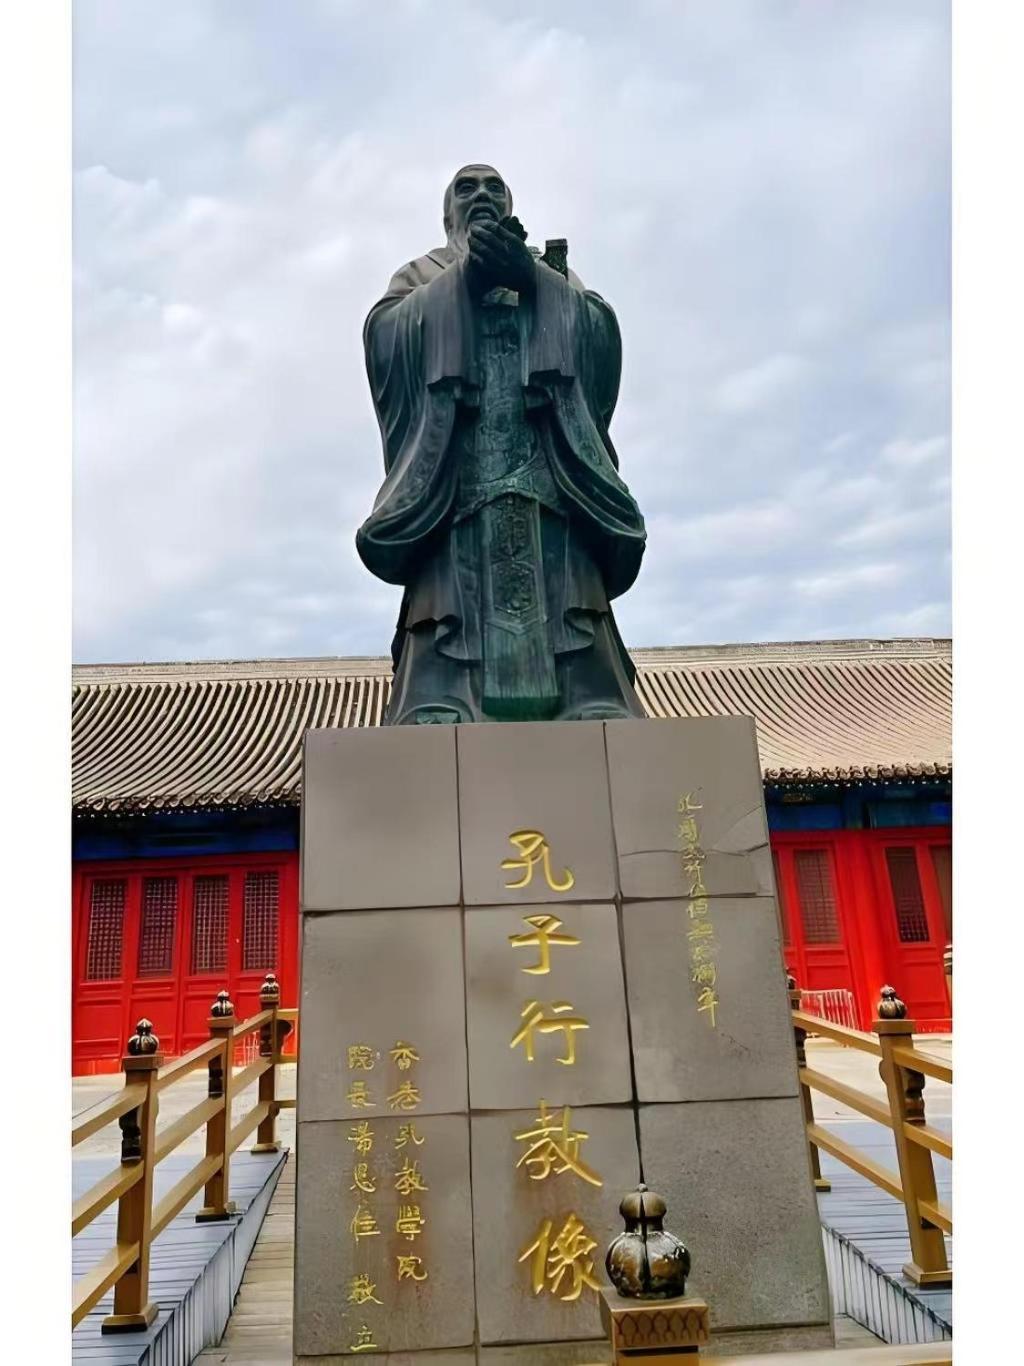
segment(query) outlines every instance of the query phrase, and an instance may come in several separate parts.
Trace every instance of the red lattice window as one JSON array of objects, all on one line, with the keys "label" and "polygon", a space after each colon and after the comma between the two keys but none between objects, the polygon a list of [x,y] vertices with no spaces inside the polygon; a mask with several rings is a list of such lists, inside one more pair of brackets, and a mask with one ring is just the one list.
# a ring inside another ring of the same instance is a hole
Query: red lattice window
[{"label": "red lattice window", "polygon": [[243,924],[243,970],[260,970],[277,968],[279,896],[279,876],[277,871],[247,872],[244,889]]},{"label": "red lattice window", "polygon": [[806,944],[831,944],[840,942],[839,927],[831,864],[826,850],[797,850],[793,855],[804,940]]},{"label": "red lattice window", "polygon": [[137,971],[139,977],[167,976],[172,973],[178,902],[178,879],[174,877],[150,877],[143,880],[141,921]]},{"label": "red lattice window", "polygon": [[225,973],[227,966],[228,912],[228,877],[224,875],[208,875],[195,877],[193,892],[192,943],[191,973],[196,974]]},{"label": "red lattice window", "polygon": [[951,941],[953,936],[952,915],[952,853],[950,845],[936,845],[931,848],[932,863],[936,878],[945,926],[947,941]]},{"label": "red lattice window", "polygon": [[910,847],[890,847],[885,850],[888,872],[893,895],[898,934],[901,942],[923,942],[929,939],[929,934],[915,848]]},{"label": "red lattice window", "polygon": [[791,943],[788,910],[785,900],[779,857],[777,852],[773,850],[772,854],[776,891],[783,935],[783,944],[788,947]]},{"label": "red lattice window", "polygon": [[88,981],[117,979],[121,977],[123,941],[123,928],[126,887],[125,879],[94,881],[91,890],[89,928],[85,976]]}]

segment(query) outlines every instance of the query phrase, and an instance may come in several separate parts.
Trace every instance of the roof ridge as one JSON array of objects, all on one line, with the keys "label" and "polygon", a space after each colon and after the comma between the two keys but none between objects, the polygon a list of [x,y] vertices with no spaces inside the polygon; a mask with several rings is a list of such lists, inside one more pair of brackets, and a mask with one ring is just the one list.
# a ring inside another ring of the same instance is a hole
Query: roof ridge
[{"label": "roof ridge", "polygon": [[[726,662],[730,664],[851,659],[880,659],[951,658],[952,644],[950,637],[900,637],[639,647],[628,651],[639,669],[669,668],[686,664]],[[388,656],[324,656],[312,657],[80,664],[72,668],[72,683],[85,686],[117,683],[196,680],[325,677],[375,677],[392,674],[392,662]]]}]

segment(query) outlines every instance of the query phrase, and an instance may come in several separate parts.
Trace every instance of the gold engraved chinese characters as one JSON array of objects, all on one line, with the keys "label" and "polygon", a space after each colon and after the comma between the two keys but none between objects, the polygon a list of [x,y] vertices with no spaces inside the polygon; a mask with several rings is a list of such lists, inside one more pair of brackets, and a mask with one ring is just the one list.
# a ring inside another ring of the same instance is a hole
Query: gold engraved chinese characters
[{"label": "gold engraved chinese characters", "polygon": [[376,1193],[376,1186],[369,1174],[369,1164],[364,1161],[355,1164],[353,1172],[353,1183],[349,1189],[353,1191],[358,1190],[365,1193]]},{"label": "gold engraved chinese characters", "polygon": [[403,1165],[397,1174],[394,1185],[399,1194],[407,1196],[413,1192],[426,1191],[430,1188],[425,1184],[419,1169],[419,1161],[410,1162],[407,1156]]},{"label": "gold engraved chinese characters", "polygon": [[369,1153],[373,1149],[374,1133],[370,1128],[369,1122],[364,1120],[351,1127],[348,1136],[348,1141],[354,1144],[356,1152],[363,1154]]},{"label": "gold engraved chinese characters", "polygon": [[524,922],[532,928],[532,933],[524,933],[508,936],[509,942],[514,947],[536,946],[539,954],[538,963],[521,968],[523,972],[538,975],[550,973],[550,945],[577,946],[582,942],[575,936],[557,933],[564,923],[557,917],[549,914],[540,914],[523,917]]},{"label": "gold engraved chinese characters", "polygon": [[350,1083],[347,1094],[348,1104],[355,1109],[365,1109],[373,1107],[373,1101],[367,1087],[367,1083],[362,1080],[355,1080]]},{"label": "gold engraved chinese characters", "polygon": [[371,1302],[381,1305],[382,1301],[375,1296],[376,1286],[366,1274],[357,1274],[350,1279],[348,1301],[355,1304],[359,1305]]},{"label": "gold engraved chinese characters", "polygon": [[399,1207],[398,1215],[396,1219],[395,1231],[410,1241],[414,1241],[421,1233],[426,1221],[422,1215],[419,1205],[404,1205]]},{"label": "gold engraved chinese characters", "polygon": [[[566,1056],[557,1058],[557,1062],[566,1065],[573,1065],[576,1059],[575,1048],[575,1035],[577,1031],[589,1029],[589,1023],[580,1017],[564,1014],[575,1009],[570,1002],[555,1002],[548,1008],[536,1001],[528,1001],[520,1013],[525,1022],[510,1042],[511,1049],[523,1042],[527,1059],[532,1063],[535,1059],[533,1031],[545,1034],[563,1031]],[[553,1017],[546,1016],[544,1011],[549,1008]]]},{"label": "gold engraved chinese characters", "polygon": [[[593,1275],[594,1267],[590,1254],[597,1245],[575,1213],[569,1213],[561,1230],[552,1241],[553,1221],[549,1218],[543,1220],[534,1241],[523,1250],[518,1259],[521,1264],[530,1259],[531,1282],[534,1295],[539,1295],[546,1287],[552,1295],[566,1301],[578,1300],[585,1285],[595,1291],[599,1290],[599,1284]],[[565,1291],[560,1294],[567,1275],[570,1279]]]},{"label": "gold engraved chinese characters", "polygon": [[372,1330],[364,1323],[358,1331],[356,1339],[350,1346],[349,1350],[354,1353],[364,1351],[377,1350],[377,1345],[373,1340]]},{"label": "gold engraved chinese characters", "polygon": [[[364,1238],[377,1237],[389,1230],[380,1228],[373,1198],[393,1173],[394,1190],[403,1198],[430,1190],[419,1161],[408,1153],[423,1147],[427,1139],[416,1131],[414,1122],[402,1122],[394,1136],[395,1152],[405,1149],[399,1169],[375,1165],[375,1132],[370,1118],[351,1122],[346,1137],[353,1150],[349,1191],[355,1194],[356,1205],[348,1228],[358,1250]],[[346,1097],[353,1109],[371,1109],[374,1105],[366,1076],[384,1059],[382,1070],[394,1069],[389,1078],[381,1078],[378,1094],[387,1093],[389,1081],[396,1088],[385,1098],[392,1111],[415,1110],[421,1102],[421,1093],[415,1081],[415,1068],[421,1059],[416,1045],[400,1038],[385,1054],[370,1044],[361,1042],[347,1045],[346,1056],[350,1078]],[[357,1269],[348,1282],[347,1302],[361,1306],[385,1306],[386,1293],[379,1294],[377,1285],[365,1271]],[[419,1205],[400,1205],[392,1233],[411,1242],[418,1238],[427,1221]],[[424,1281],[429,1277],[422,1255],[395,1254],[395,1283]],[[352,1353],[384,1350],[377,1343],[372,1320],[362,1323],[348,1349]]]},{"label": "gold engraved chinese characters", "polygon": [[407,1079],[400,1084],[396,1091],[387,1098],[389,1107],[394,1110],[412,1111],[421,1103],[421,1094],[412,1081]]},{"label": "gold engraved chinese characters", "polygon": [[380,1230],[377,1225],[375,1217],[370,1210],[360,1203],[351,1222],[350,1227],[357,1244],[361,1238],[369,1236],[379,1236]]},{"label": "gold engraved chinese characters", "polygon": [[422,1258],[415,1255],[397,1255],[397,1278],[400,1282],[405,1279],[411,1279],[415,1281],[425,1281],[428,1277],[428,1273],[423,1267]]},{"label": "gold engraved chinese characters", "polygon": [[687,937],[689,953],[691,982],[695,986],[698,1013],[706,1013],[712,1028],[716,1026],[715,1012],[718,1007],[716,945],[708,908],[708,893],[704,878],[705,852],[701,845],[701,834],[698,814],[703,808],[692,792],[678,799],[678,834],[681,845],[681,867],[687,887],[688,911]]},{"label": "gold engraved chinese characters", "polygon": [[556,892],[567,892],[573,887],[575,880],[571,869],[565,868],[559,878],[555,877],[551,867],[551,852],[546,838],[539,830],[523,830],[510,833],[509,840],[519,850],[519,859],[507,858],[501,862],[501,868],[505,871],[522,871],[520,880],[505,883],[506,888],[514,890],[531,885],[535,868],[541,866],[548,888]]},{"label": "gold engraved chinese characters", "polygon": [[516,1165],[517,1170],[525,1166],[532,1180],[545,1180],[550,1174],[559,1175],[569,1171],[599,1189],[603,1184],[602,1180],[579,1156],[580,1145],[590,1136],[584,1131],[574,1132],[570,1130],[570,1108],[563,1107],[560,1117],[548,1112],[545,1102],[541,1099],[538,1117],[533,1127],[515,1135],[516,1141],[528,1145]]},{"label": "gold engraved chinese characters", "polygon": [[390,1056],[400,1071],[408,1071],[412,1065],[420,1060],[420,1056],[413,1046],[399,1040],[390,1051]]}]

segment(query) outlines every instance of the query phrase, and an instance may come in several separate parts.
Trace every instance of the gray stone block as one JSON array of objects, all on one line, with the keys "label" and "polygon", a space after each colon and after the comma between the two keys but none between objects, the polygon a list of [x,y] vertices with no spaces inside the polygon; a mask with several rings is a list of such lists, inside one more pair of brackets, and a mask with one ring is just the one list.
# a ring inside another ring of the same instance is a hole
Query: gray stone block
[{"label": "gray stone block", "polygon": [[692,942],[713,944],[718,1002],[713,1027],[708,1012],[698,1010],[688,936],[699,922],[689,918],[689,901],[627,902],[622,909],[627,980],[637,1094],[641,1102],[701,1101],[798,1095],[794,1044],[774,902],[766,897],[732,899],[710,899],[705,924],[711,925],[713,937]]},{"label": "gray stone block", "polygon": [[[474,1342],[473,1280],[468,1118],[463,1116],[421,1116],[411,1119],[422,1142],[396,1147],[405,1119],[383,1118],[369,1121],[373,1134],[373,1148],[361,1155],[352,1139],[354,1126],[346,1122],[300,1122],[297,1130],[298,1152],[296,1203],[297,1229],[295,1288],[295,1351],[299,1357],[351,1352],[365,1326],[384,1360],[395,1360],[394,1353],[468,1346]],[[407,1160],[418,1165],[418,1178],[430,1189],[403,1194],[398,1187]],[[354,1277],[367,1276],[375,1301],[353,1302]],[[377,1232],[356,1238],[351,1225],[358,1212],[371,1216]],[[400,1257],[420,1257],[415,1272],[427,1279],[398,1278]],[[403,1211],[414,1206],[423,1222],[396,1227]],[[374,1355],[368,1348],[355,1354],[369,1360]],[[367,1171],[356,1173],[356,1163],[366,1161]],[[376,1187],[371,1193],[359,1188],[359,1182]],[[419,1229],[410,1241],[404,1228]]]},{"label": "gray stone block", "polygon": [[[302,918],[301,1057],[298,1085],[298,1120],[353,1119],[405,1113],[405,1105],[417,1114],[453,1113],[467,1110],[466,1057],[461,912],[457,907],[420,910],[346,912]],[[399,1094],[406,1081],[420,1094],[417,1104]],[[419,1059],[392,1053],[398,1043],[411,1045]],[[349,1048],[369,1050],[350,1057]]]},{"label": "gray stone block", "polygon": [[458,810],[454,727],[434,726],[308,731],[304,740],[301,872],[301,899],[304,912],[346,909],[442,906],[459,903]]},{"label": "gray stone block", "polygon": [[524,1345],[485,1346],[480,1348],[478,1359],[480,1366],[609,1366],[612,1362],[612,1351],[607,1339],[576,1342],[562,1342],[550,1344],[532,1343]]},{"label": "gray stone block", "polygon": [[724,1329],[831,1323],[831,1311],[818,1214],[810,1178],[800,1101],[795,1098],[640,1106],[640,1130],[645,1179],[668,1203],[665,1225],[685,1241],[693,1257],[688,1292],[705,1297],[711,1309],[713,1334]]},{"label": "gray stone block", "polygon": [[[571,1169],[557,1173],[563,1162],[547,1149],[553,1165],[545,1175],[543,1128],[554,1126],[557,1132],[564,1115],[560,1105],[547,1105],[548,1126],[539,1122],[540,1108],[472,1116],[474,1234],[478,1320],[481,1344],[549,1342],[600,1337],[602,1332],[598,1294],[567,1269],[554,1294],[547,1274],[541,1292],[535,1293],[533,1281],[535,1252],[520,1261],[550,1219],[547,1245],[550,1253],[572,1215],[584,1225],[581,1236],[595,1241],[578,1265],[600,1284],[607,1284],[603,1258],[611,1238],[622,1229],[618,1206],[623,1192],[636,1186],[638,1170],[634,1115],[630,1107],[578,1107],[565,1116],[569,1134],[587,1134],[575,1144],[556,1141],[584,1166],[590,1181]],[[581,1292],[575,1301],[561,1298],[577,1286]]]},{"label": "gray stone block", "polygon": [[[552,901],[610,900],[617,893],[602,721],[459,726],[457,737],[464,902],[468,906]],[[575,880],[566,892],[554,892],[540,866],[520,870],[501,869],[503,860],[521,857],[509,837],[520,830],[543,833],[549,845],[551,881],[564,882],[567,868]],[[528,876],[530,881],[518,890],[507,885]]]},{"label": "gray stone block", "polygon": [[[624,989],[615,905],[556,904],[532,907],[474,908],[465,911],[465,937],[470,1086],[470,1102],[473,1110],[517,1108],[534,1105],[541,1096],[561,1104],[601,1104],[628,1101],[632,1096]],[[537,933],[528,918],[556,917],[562,925],[552,932],[580,940],[574,945],[549,944],[549,973],[535,975],[525,970],[540,963],[538,946],[513,946],[510,937]],[[512,1043],[538,1012],[544,1019],[532,1032],[533,1062],[527,1059],[527,1038]],[[585,1022],[587,1028],[575,1028],[575,1021]]]},{"label": "gray stone block", "polygon": [[354,1359],[364,1366],[474,1366],[478,1359],[474,1348],[448,1350],[407,1352],[401,1351],[382,1354],[375,1353],[311,1355],[295,1356],[293,1366],[350,1366]]},{"label": "gray stone block", "polygon": [[[380,1354],[371,1352],[294,1356],[294,1366],[352,1366],[353,1359],[362,1366],[416,1366],[475,1366],[478,1360],[476,1348],[464,1348],[421,1351],[399,1351]],[[265,1364],[261,1357],[260,1361],[247,1362],[247,1366],[271,1366],[268,1360]]]},{"label": "gray stone block", "polygon": [[774,895],[771,859],[754,722],[748,717],[719,717],[606,723],[610,783],[621,889],[623,897],[663,899],[687,894],[689,885],[682,869],[679,801],[690,793],[702,808],[695,813],[706,858],[705,882],[712,896]]}]

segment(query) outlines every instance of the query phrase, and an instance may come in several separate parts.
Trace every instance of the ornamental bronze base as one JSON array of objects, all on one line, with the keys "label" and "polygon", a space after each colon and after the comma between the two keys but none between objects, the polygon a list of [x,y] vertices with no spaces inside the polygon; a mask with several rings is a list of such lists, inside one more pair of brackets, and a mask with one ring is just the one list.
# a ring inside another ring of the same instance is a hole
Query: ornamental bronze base
[{"label": "ornamental bronze base", "polygon": [[622,1297],[614,1290],[606,1288],[601,1290],[601,1317],[613,1349],[616,1366],[662,1366],[666,1362],[685,1355],[698,1355],[701,1346],[706,1345],[710,1336],[708,1304],[700,1297],[688,1295],[662,1301],[644,1301]]}]

